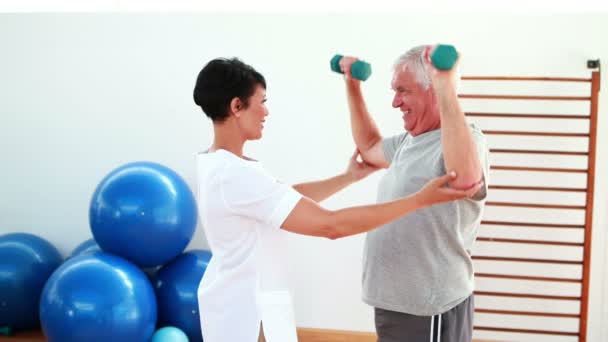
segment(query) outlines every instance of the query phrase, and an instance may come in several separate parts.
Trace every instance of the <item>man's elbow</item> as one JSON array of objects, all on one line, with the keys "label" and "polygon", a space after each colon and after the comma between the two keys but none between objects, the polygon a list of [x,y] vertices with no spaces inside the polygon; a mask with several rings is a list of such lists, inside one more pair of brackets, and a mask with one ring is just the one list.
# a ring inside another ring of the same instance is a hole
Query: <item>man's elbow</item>
[{"label": "man's elbow", "polygon": [[461,190],[467,190],[478,184],[482,179],[484,175],[480,172],[465,173],[467,174],[458,175],[456,179],[450,182],[450,187],[454,189]]}]

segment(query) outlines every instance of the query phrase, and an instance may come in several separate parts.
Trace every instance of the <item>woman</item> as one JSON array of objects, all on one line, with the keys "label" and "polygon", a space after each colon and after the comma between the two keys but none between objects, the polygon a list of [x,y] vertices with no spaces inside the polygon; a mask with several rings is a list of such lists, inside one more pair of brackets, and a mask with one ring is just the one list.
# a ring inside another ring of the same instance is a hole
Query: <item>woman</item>
[{"label": "woman", "polygon": [[194,101],[214,123],[214,141],[209,150],[198,155],[199,211],[213,257],[200,283],[198,295],[202,331],[205,342],[254,342],[265,337],[268,342],[288,342],[297,340],[290,297],[286,282],[286,232],[337,239],[371,230],[420,208],[473,195],[481,184],[465,191],[452,190],[444,185],[455,178],[455,173],[431,180],[416,194],[386,203],[348,208],[334,211],[324,209],[317,203],[374,171],[372,166],[357,161],[358,151],[351,159],[346,173],[326,180],[289,186],[278,182],[256,161],[243,155],[243,147],[246,141],[260,139],[268,111],[266,107],[266,83],[264,77],[250,66],[236,59],[215,59],[208,63],[199,73],[194,92]]}]

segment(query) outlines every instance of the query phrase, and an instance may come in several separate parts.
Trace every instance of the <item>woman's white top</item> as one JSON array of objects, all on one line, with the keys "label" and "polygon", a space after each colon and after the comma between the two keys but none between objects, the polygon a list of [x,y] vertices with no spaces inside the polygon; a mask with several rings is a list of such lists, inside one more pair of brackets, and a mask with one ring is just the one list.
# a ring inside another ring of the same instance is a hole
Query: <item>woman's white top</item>
[{"label": "woman's white top", "polygon": [[259,162],[243,159],[223,149],[210,153],[197,154],[198,178],[198,201],[199,215],[213,256],[201,281],[198,290],[198,301],[203,338],[205,342],[257,342],[262,321],[267,342],[286,342],[297,341],[291,298],[287,282],[287,232],[281,229],[281,225],[296,205],[302,196],[290,186],[278,182],[266,172]]}]

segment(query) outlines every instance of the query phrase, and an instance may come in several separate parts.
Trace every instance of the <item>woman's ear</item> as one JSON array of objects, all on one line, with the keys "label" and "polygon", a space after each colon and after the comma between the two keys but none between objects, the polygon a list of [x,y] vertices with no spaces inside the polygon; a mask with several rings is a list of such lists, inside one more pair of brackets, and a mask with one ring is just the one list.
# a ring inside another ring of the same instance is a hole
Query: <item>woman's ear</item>
[{"label": "woman's ear", "polygon": [[239,113],[242,108],[242,104],[241,100],[237,97],[236,97],[232,99],[230,103],[230,109],[233,114],[235,114],[235,116],[240,117],[240,113]]}]

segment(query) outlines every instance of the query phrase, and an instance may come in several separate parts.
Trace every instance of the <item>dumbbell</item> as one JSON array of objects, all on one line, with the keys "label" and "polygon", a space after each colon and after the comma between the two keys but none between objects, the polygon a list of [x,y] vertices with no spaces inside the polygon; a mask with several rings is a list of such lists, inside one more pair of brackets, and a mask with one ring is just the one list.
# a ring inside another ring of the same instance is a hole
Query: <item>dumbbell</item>
[{"label": "dumbbell", "polygon": [[437,69],[442,70],[450,70],[455,64],[458,58],[458,53],[453,45],[438,44],[431,55],[431,62]]},{"label": "dumbbell", "polygon": [[[453,45],[438,44],[431,55],[431,62],[438,70],[450,70],[455,64],[458,58],[458,53]],[[351,65],[351,75],[356,79],[363,81],[367,80],[371,75],[371,65],[364,61],[358,60]],[[342,73],[339,63],[343,56],[344,55],[336,54],[330,61],[331,70],[338,73]]]},{"label": "dumbbell", "polygon": [[[358,60],[351,65],[351,74],[353,78],[363,81],[367,80],[371,75],[371,65],[363,60]],[[344,55],[336,54],[330,61],[330,66],[332,71],[339,73],[343,73],[340,67],[339,63],[343,56]]]},{"label": "dumbbell", "polygon": [[6,327],[0,327],[0,336],[5,335],[3,336],[8,336],[12,335],[12,328],[8,326],[4,326]]}]

